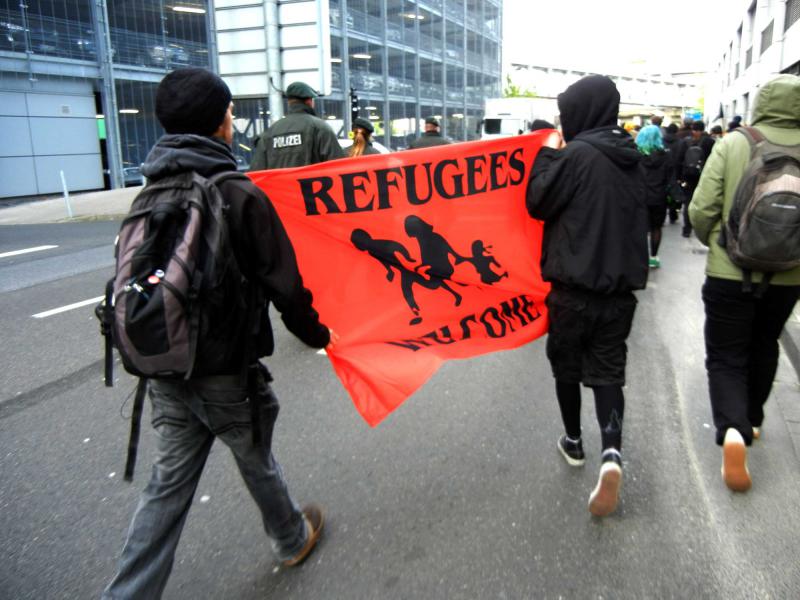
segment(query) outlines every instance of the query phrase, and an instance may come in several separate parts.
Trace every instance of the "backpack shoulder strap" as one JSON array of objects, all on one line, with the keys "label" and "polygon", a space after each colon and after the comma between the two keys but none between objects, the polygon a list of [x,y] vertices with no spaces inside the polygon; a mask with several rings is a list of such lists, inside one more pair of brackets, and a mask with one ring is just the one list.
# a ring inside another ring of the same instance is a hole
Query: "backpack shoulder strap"
[{"label": "backpack shoulder strap", "polygon": [[212,176],[207,179],[215,185],[219,186],[219,184],[225,181],[238,179],[241,180],[251,180],[245,174],[238,171],[223,171]]},{"label": "backpack shoulder strap", "polygon": [[131,418],[131,425],[128,449],[124,475],[124,481],[132,482],[138,449],[140,433],[140,427],[144,401],[147,390],[148,379],[144,378],[140,378],[137,385]]},{"label": "backpack shoulder strap", "polygon": [[736,129],[735,131],[740,131],[748,140],[752,146],[762,142],[767,141],[765,136],[757,129],[751,126],[743,126]]}]

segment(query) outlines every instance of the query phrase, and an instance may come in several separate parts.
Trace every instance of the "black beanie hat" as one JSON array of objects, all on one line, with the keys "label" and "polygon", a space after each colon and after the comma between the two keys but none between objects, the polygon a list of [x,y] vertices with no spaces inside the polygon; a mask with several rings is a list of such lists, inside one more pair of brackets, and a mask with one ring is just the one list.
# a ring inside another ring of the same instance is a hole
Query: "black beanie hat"
[{"label": "black beanie hat", "polygon": [[157,88],[155,105],[157,118],[168,134],[194,134],[207,136],[213,134],[222,123],[232,98],[229,88],[221,78],[205,69],[199,68],[186,68],[173,71],[164,77]]}]

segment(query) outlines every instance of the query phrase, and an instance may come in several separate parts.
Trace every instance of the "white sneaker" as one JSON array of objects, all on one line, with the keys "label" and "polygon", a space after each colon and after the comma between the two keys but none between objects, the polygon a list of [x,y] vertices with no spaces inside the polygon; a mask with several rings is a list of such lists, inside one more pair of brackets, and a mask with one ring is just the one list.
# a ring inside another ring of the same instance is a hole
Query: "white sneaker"
[{"label": "white sneaker", "polygon": [[726,432],[723,443],[723,459],[721,472],[723,480],[729,489],[739,492],[744,492],[750,489],[752,484],[746,461],[747,457],[747,449],[743,438],[739,431],[733,428],[729,428]]},{"label": "white sneaker", "polygon": [[604,453],[604,461],[601,467],[597,484],[590,496],[588,506],[591,513],[596,516],[603,517],[608,515],[615,511],[617,507],[622,479],[621,457],[618,452]]}]

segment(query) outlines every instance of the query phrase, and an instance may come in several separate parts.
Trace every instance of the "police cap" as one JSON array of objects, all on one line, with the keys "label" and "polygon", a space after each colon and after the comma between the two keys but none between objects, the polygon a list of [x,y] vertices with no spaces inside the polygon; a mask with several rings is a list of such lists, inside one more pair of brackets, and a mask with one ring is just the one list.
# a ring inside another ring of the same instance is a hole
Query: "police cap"
[{"label": "police cap", "polygon": [[352,124],[353,128],[358,127],[365,130],[371,134],[374,132],[374,128],[372,124],[368,120],[361,117],[354,118]]},{"label": "police cap", "polygon": [[435,117],[431,116],[432,117],[427,117],[425,120],[425,124],[428,124],[433,125],[438,127],[440,125],[438,120]]},{"label": "police cap", "polygon": [[288,86],[285,92],[285,96],[289,98],[296,98],[300,99],[317,98],[318,96],[316,92],[306,83],[297,81],[299,82],[294,82]]}]

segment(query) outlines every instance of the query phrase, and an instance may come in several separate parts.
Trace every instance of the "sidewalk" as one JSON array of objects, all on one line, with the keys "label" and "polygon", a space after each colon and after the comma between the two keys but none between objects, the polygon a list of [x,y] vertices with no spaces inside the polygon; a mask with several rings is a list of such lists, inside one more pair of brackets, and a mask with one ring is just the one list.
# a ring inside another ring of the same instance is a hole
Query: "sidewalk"
[{"label": "sidewalk", "polygon": [[70,195],[69,200],[73,215],[72,219],[69,218],[66,204],[63,197],[54,197],[22,203],[7,207],[0,208],[0,225],[39,224],[58,222],[66,222],[72,220],[100,220],[121,218],[128,212],[131,202],[141,187],[129,187],[115,190],[108,190]]},{"label": "sidewalk", "polygon": [[783,417],[794,443],[796,456],[800,459],[800,402],[798,402],[798,394],[800,374],[800,303],[798,303],[786,324],[780,339],[782,348],[793,367],[795,377],[789,383],[792,387],[789,397],[780,397],[778,401]]}]

